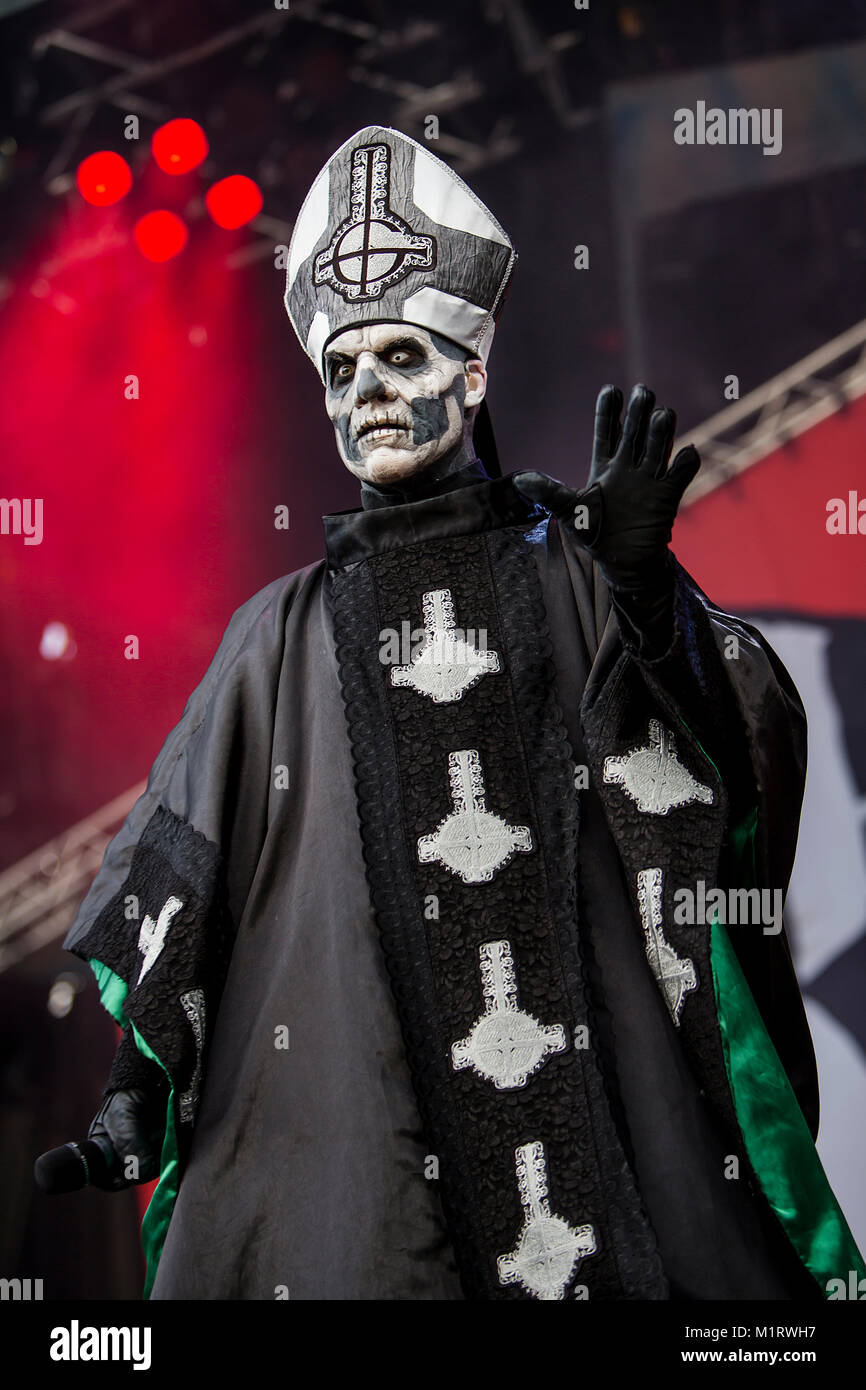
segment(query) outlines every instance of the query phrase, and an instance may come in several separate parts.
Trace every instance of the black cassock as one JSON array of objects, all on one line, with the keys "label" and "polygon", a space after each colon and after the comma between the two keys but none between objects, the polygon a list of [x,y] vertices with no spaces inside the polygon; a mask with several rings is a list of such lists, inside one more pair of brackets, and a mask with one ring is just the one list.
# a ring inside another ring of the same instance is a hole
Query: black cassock
[{"label": "black cassock", "polygon": [[734,923],[731,909],[704,910],[712,889],[760,890],[747,901],[766,906],[789,882],[805,773],[805,716],[790,677],[755,629],[716,610],[676,564],[676,640],[665,655],[652,657],[568,528],[520,494],[511,477],[481,480],[472,467],[408,504],[365,488],[362,509],[324,517],[327,558],[272,583],[235,612],[213,661],[155,762],[145,791],[111,845],[65,943],[94,967],[105,1005],[126,1030],[124,1048],[169,1089],[162,1176],[142,1227],[153,1299],[750,1299],[826,1297],[826,1281],[863,1266],[815,1153],[817,1086],[812,1047],[784,933],[770,918]]}]

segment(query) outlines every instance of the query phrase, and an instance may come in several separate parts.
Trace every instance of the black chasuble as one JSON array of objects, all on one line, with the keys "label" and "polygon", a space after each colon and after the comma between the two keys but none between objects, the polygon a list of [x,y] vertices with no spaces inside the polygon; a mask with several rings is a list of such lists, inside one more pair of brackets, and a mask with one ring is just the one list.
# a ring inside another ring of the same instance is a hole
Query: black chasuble
[{"label": "black chasuble", "polygon": [[678,911],[717,886],[785,891],[792,865],[805,766],[804,712],[788,674],[754,629],[717,611],[676,563],[675,635],[669,651],[651,656],[569,530],[520,494],[511,477],[488,479],[474,466],[418,495],[363,487],[363,509],[325,517],[326,558],[269,586],[235,613],[213,662],[155,763],[145,792],[111,846],[65,944],[93,965],[106,1006],[169,1085],[162,1177],[144,1222],[148,1296],[167,1299],[813,1299],[861,1261],[815,1154],[817,1089],[811,1044],[783,930],[727,922],[724,912]]}]

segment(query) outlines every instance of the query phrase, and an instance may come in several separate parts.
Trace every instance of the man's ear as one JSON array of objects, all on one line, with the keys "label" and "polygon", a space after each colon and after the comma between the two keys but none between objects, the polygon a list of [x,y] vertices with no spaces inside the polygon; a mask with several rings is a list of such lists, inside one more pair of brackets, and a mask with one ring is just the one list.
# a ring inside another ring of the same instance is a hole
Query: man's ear
[{"label": "man's ear", "polygon": [[464,403],[464,409],[469,409],[474,406],[480,405],[486,394],[487,372],[483,362],[477,358],[469,358],[464,364],[464,369],[466,381],[466,393]]}]

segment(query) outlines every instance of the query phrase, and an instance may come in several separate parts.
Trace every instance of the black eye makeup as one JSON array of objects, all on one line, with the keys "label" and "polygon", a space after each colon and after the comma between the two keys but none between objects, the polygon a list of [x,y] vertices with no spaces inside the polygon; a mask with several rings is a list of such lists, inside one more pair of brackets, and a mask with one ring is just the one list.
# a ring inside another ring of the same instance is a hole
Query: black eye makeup
[{"label": "black eye makeup", "polygon": [[[410,336],[391,342],[375,353],[380,360],[401,369],[409,369],[426,364],[427,355],[423,344]],[[334,354],[326,357],[326,367],[328,384],[335,388],[345,384],[352,379],[356,360],[346,355]],[[402,353],[407,360],[392,362],[391,358]]]},{"label": "black eye makeup", "polygon": [[[333,387],[342,385],[351,379],[354,369],[354,361],[346,356],[334,356],[326,358],[326,367],[328,384]],[[349,369],[343,373],[343,368]]]},{"label": "black eye makeup", "polygon": [[377,355],[388,358],[397,353],[404,353],[419,362],[426,361],[426,356],[423,346],[416,340],[410,338],[398,340],[390,344]]}]

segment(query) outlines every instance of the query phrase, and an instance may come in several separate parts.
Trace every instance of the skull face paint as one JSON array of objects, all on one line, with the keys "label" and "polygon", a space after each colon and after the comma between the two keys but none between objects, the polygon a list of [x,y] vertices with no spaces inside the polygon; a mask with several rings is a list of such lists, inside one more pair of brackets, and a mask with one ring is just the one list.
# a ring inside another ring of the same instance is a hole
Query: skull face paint
[{"label": "skull face paint", "polygon": [[464,349],[440,335],[404,322],[370,324],[345,331],[333,339],[325,352],[326,410],[333,424],[340,458],[357,479],[374,484],[390,484],[447,465],[448,470],[472,459],[474,452],[471,445],[472,418],[465,413],[482,401],[486,387],[486,372],[479,358],[466,360]]}]

